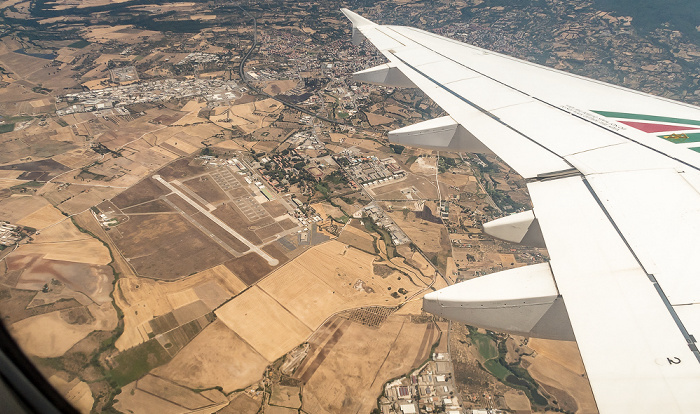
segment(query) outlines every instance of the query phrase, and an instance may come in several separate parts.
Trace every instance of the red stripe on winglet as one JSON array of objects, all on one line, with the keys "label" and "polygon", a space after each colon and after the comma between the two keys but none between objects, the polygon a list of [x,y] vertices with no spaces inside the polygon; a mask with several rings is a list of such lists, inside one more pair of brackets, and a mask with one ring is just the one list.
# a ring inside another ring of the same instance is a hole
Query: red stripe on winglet
[{"label": "red stripe on winglet", "polygon": [[689,130],[696,130],[699,128],[684,126],[664,124],[652,123],[648,123],[628,121],[617,121],[621,123],[642,131],[648,133],[670,132],[674,131]]}]

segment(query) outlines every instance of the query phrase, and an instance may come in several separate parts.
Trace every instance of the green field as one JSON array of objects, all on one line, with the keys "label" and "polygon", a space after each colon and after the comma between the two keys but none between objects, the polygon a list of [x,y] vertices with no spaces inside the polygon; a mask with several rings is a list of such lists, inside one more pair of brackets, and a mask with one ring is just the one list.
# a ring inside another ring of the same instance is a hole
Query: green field
[{"label": "green field", "polygon": [[68,45],[68,47],[75,48],[83,48],[89,45],[90,43],[87,41],[83,39],[80,40]]},{"label": "green field", "polygon": [[116,367],[108,373],[117,386],[121,387],[140,378],[154,368],[168,362],[171,358],[156,340],[152,339],[142,344],[122,352],[115,357]]},{"label": "green field", "polygon": [[487,335],[475,332],[470,335],[472,341],[477,347],[481,356],[487,361],[491,359],[496,358],[499,356],[497,347],[494,341]]},{"label": "green field", "polygon": [[489,372],[503,382],[508,376],[512,376],[512,374],[507,368],[500,364],[499,359],[490,359],[484,363],[484,366]]}]

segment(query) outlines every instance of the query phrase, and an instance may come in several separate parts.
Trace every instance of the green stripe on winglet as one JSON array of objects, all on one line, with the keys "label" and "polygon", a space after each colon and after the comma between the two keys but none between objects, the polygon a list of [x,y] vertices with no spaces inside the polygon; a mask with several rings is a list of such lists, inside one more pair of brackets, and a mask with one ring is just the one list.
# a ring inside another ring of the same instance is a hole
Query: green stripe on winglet
[{"label": "green stripe on winglet", "polygon": [[692,148],[689,148],[692,150],[698,152],[700,152],[700,147],[696,147]]},{"label": "green stripe on winglet", "polygon": [[650,121],[657,122],[665,122],[676,123],[700,126],[700,121],[696,120],[685,119],[679,118],[658,116],[637,114],[619,112],[597,111],[590,111],[603,116],[612,118],[629,119]]},{"label": "green stripe on winglet", "polygon": [[681,133],[679,134],[674,134],[660,135],[660,137],[668,141],[675,143],[687,143],[700,142],[700,133]]}]

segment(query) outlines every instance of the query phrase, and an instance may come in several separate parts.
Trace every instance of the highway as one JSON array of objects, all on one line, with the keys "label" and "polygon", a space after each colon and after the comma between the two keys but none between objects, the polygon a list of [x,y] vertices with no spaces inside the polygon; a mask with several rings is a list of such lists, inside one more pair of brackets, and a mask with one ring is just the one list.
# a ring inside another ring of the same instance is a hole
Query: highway
[{"label": "highway", "polygon": [[246,53],[242,59],[239,66],[239,75],[241,79],[251,91],[259,95],[262,95],[275,100],[287,106],[318,119],[331,123],[341,125],[347,125],[347,124],[318,115],[311,111],[303,107],[290,102],[285,101],[267,93],[262,90],[257,88],[249,83],[245,75],[245,64],[257,46],[257,19],[242,8],[240,9],[253,20],[254,27],[253,36],[253,43],[250,49]]}]

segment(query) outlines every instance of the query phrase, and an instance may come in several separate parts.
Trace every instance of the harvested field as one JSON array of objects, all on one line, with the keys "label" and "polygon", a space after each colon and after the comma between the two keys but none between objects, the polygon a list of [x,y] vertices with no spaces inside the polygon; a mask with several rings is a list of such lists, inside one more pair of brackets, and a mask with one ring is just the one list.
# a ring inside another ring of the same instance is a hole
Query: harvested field
[{"label": "harvested field", "polygon": [[532,364],[527,368],[530,375],[551,394],[555,397],[561,407],[569,411],[575,411],[579,413],[597,413],[596,405],[577,346],[575,342],[557,341],[538,339],[533,339],[527,344],[538,353],[535,357],[523,357]]},{"label": "harvested field", "polygon": [[260,380],[269,362],[254,350],[234,332],[229,329],[222,321],[215,321],[206,328],[168,363],[152,371],[154,374],[191,388],[200,389],[218,386],[222,387],[225,393],[244,388]]},{"label": "harvested field", "polygon": [[444,225],[417,218],[414,213],[409,213],[405,219],[402,211],[395,211],[387,213],[396,223],[411,239],[423,252],[436,252],[449,251],[450,247],[449,239],[445,240],[446,232]]},{"label": "harvested field", "polygon": [[338,241],[331,241],[312,248],[301,255],[260,282],[258,286],[275,299],[313,331],[331,314],[345,309],[373,305],[396,306],[404,299],[404,294],[396,298],[390,295],[400,288],[406,289],[407,295],[415,293],[420,287],[413,284],[408,278],[397,273],[397,277],[384,277],[373,274],[375,256],[346,246]]},{"label": "harvested field", "polygon": [[299,412],[298,409],[294,409],[290,408],[275,406],[266,406],[264,412],[268,414],[296,414]]},{"label": "harvested field", "polygon": [[275,95],[282,94],[290,90],[295,88],[297,84],[297,80],[279,80],[277,81],[273,81],[266,85],[264,89],[265,92],[271,95]]},{"label": "harvested field", "polygon": [[530,401],[527,396],[523,391],[517,390],[511,390],[506,392],[504,396],[506,403],[509,409],[516,413],[531,413],[532,409]]},{"label": "harvested field", "polygon": [[324,220],[329,217],[339,218],[344,216],[344,214],[339,208],[334,206],[329,203],[322,202],[324,203],[315,203],[310,205],[321,217]]},{"label": "harvested field", "polygon": [[104,200],[109,199],[120,192],[123,189],[115,188],[108,188],[92,187],[94,188],[89,188],[72,198],[58,205],[58,208],[62,211],[68,214],[77,214],[91,207],[99,204]]},{"label": "harvested field", "polygon": [[355,219],[351,219],[350,223],[346,225],[337,240],[345,244],[350,245],[371,254],[375,253],[374,237],[362,229],[358,228],[359,224],[359,220]]},{"label": "harvested field", "polygon": [[21,220],[16,223],[23,226],[28,226],[37,229],[43,229],[51,225],[67,219],[60,211],[51,205],[46,205],[21,219]]},{"label": "harvested field", "polygon": [[[392,316],[378,329],[352,323],[343,328],[342,334],[312,338],[310,345],[315,350],[306,357],[312,361],[303,369],[298,370],[296,375],[306,379],[302,397],[304,410],[312,413],[369,412],[376,406],[376,397],[381,394],[384,383],[390,379],[403,375],[429,357],[431,345],[437,340],[437,336],[426,335],[433,323],[410,323],[410,318],[401,316]],[[322,359],[322,363],[314,364],[315,359]],[[309,375],[309,370],[316,366],[315,370]]]},{"label": "harvested field", "polygon": [[226,397],[218,391],[198,393],[186,388],[153,375],[148,374],[143,378],[127,385],[122,388],[122,392],[116,397],[117,402],[114,407],[121,412],[146,412],[189,413],[196,410],[201,410],[205,412],[214,412],[228,404]]},{"label": "harvested field", "polygon": [[217,310],[216,314],[226,326],[235,332],[267,360],[273,361],[282,356],[295,346],[304,341],[311,332],[309,328],[260,288],[255,285]]},{"label": "harvested field", "polygon": [[369,124],[372,126],[387,124],[389,124],[395,121],[395,119],[390,117],[385,116],[368,112],[364,112],[364,113],[367,117]]},{"label": "harvested field", "polygon": [[93,305],[88,307],[94,318],[91,323],[83,324],[76,324],[68,322],[62,315],[62,311],[56,311],[35,316],[16,322],[8,328],[22,350],[29,354],[45,358],[62,356],[67,351],[91,332],[95,330],[111,331],[117,327],[117,314],[112,304],[107,304],[100,307]]},{"label": "harvested field", "polygon": [[14,196],[0,200],[0,219],[7,221],[11,223],[15,223],[30,214],[49,204],[45,199],[39,196]]},{"label": "harvested field", "polygon": [[264,100],[239,104],[228,107],[219,107],[215,108],[215,114],[210,117],[210,120],[218,126],[225,128],[236,126],[240,128],[246,133],[251,133],[261,128],[269,126],[276,118],[274,115],[282,108],[282,104],[278,103],[273,99],[269,98]]},{"label": "harvested field", "polygon": [[[60,282],[72,291],[83,293],[96,303],[102,304],[111,302],[112,282],[114,277],[110,266],[52,260],[47,260],[38,255],[21,255],[16,252],[6,258],[8,271],[15,271],[20,273],[16,280],[14,287],[18,289],[40,291],[45,284],[51,284],[54,280]],[[36,300],[43,300],[45,304],[51,302],[41,298],[51,296],[39,291],[37,295]]]},{"label": "harvested field", "polygon": [[[112,229],[112,238],[123,254],[140,275],[159,279],[170,280],[194,273],[219,264],[230,258],[229,254],[211,239],[179,215],[162,214],[155,215],[131,216],[129,220]],[[119,233],[121,237],[115,237],[114,231]],[[171,259],[178,256],[177,262]],[[200,253],[207,251],[205,255]]]},{"label": "harvested field", "polygon": [[206,312],[213,311],[225,301],[241,292],[247,286],[225,267],[220,265],[175,282],[167,282],[138,278],[123,278],[118,281],[118,294],[115,299],[117,304],[122,310],[124,314],[124,333],[117,341],[116,345],[118,349],[123,350],[137,345],[149,339],[149,332],[154,331],[151,323],[155,318],[169,313],[176,309],[198,301],[206,306]]},{"label": "harvested field", "polygon": [[[79,168],[90,164],[100,158],[98,153],[83,148],[79,148],[53,157],[52,159],[70,168],[70,169]],[[72,134],[71,128],[66,128],[66,133]]]},{"label": "harvested field", "polygon": [[272,387],[272,391],[269,403],[271,405],[284,407],[297,409],[301,407],[300,392],[299,387],[291,386],[286,386],[275,383]]},{"label": "harvested field", "polygon": [[82,381],[78,378],[75,378],[71,381],[67,381],[58,375],[53,375],[48,379],[52,386],[54,386],[58,392],[62,394],[71,405],[76,408],[79,412],[87,414],[91,411],[94,404],[94,399],[90,388],[86,382]]},{"label": "harvested field", "polygon": [[243,392],[233,398],[227,407],[223,408],[218,414],[257,414],[261,406],[261,402],[254,399],[245,393]]},{"label": "harvested field", "polygon": [[13,252],[13,255],[42,255],[45,260],[51,260],[93,264],[96,265],[106,265],[110,263],[111,259],[108,249],[96,239],[88,239],[68,241],[57,243],[36,243],[21,245],[18,249]]},{"label": "harvested field", "polygon": [[228,140],[230,141],[224,141],[214,144],[215,149],[216,148],[220,148],[226,150],[242,150],[245,148],[232,140]]},{"label": "harvested field", "polygon": [[268,262],[256,253],[249,253],[237,258],[232,259],[224,263],[224,264],[228,269],[236,274],[246,285],[250,286],[272,271],[274,269],[268,263]]}]

